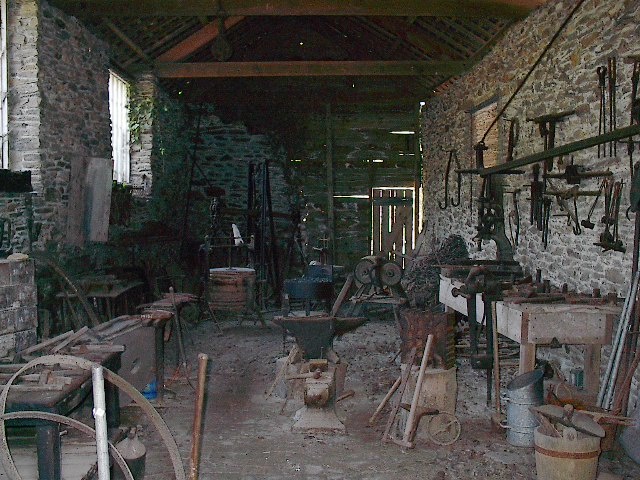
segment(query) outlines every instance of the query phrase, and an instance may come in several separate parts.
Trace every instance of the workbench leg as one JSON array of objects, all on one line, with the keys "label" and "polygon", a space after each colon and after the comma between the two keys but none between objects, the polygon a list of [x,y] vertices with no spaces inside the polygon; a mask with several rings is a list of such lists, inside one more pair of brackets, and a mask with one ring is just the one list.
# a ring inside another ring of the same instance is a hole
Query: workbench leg
[{"label": "workbench leg", "polygon": [[164,322],[161,326],[155,327],[155,368],[156,378],[157,398],[157,402],[159,403],[163,402],[164,386]]},{"label": "workbench leg", "polygon": [[47,423],[36,426],[36,433],[38,470],[38,478],[41,480],[61,480],[61,447],[59,425],[56,423]]},{"label": "workbench leg", "polygon": [[584,356],[584,387],[587,392],[595,398],[597,398],[600,386],[600,376],[601,354],[601,345],[585,345]]},{"label": "workbench leg", "polygon": [[106,413],[107,425],[109,429],[117,429],[120,425],[120,415],[119,394],[119,390],[117,386],[111,382],[105,382],[104,386],[105,390]]},{"label": "workbench leg", "polygon": [[520,343],[519,370],[519,374],[527,373],[535,369],[536,355],[536,345],[531,343]]}]

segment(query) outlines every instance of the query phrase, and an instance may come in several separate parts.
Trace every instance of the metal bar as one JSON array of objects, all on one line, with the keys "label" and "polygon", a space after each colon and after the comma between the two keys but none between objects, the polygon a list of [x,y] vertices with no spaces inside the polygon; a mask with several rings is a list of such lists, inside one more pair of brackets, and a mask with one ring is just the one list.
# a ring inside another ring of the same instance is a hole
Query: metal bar
[{"label": "metal bar", "polygon": [[516,168],[526,166],[552,158],[565,155],[595,146],[630,137],[640,134],[640,125],[632,125],[622,128],[600,135],[583,139],[517,159],[505,164],[498,165],[482,169],[478,172],[481,176],[485,176],[499,173]]},{"label": "metal bar", "polygon": [[103,367],[95,365],[92,369],[93,397],[94,403],[93,414],[95,421],[96,439],[98,463],[98,476],[99,480],[110,480],[109,464],[108,439],[106,413],[106,407],[103,372]]}]

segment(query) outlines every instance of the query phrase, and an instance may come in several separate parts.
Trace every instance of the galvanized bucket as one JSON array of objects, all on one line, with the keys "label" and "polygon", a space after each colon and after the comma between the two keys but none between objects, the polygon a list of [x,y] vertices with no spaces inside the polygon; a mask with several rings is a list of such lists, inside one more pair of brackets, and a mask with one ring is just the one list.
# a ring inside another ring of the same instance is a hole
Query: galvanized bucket
[{"label": "galvanized bucket", "polygon": [[520,375],[512,380],[507,386],[508,395],[507,414],[507,442],[514,446],[527,447],[534,447],[534,429],[539,425],[533,413],[528,408],[532,406],[538,406],[543,404],[543,378],[544,372],[541,370],[535,370],[530,372]]}]

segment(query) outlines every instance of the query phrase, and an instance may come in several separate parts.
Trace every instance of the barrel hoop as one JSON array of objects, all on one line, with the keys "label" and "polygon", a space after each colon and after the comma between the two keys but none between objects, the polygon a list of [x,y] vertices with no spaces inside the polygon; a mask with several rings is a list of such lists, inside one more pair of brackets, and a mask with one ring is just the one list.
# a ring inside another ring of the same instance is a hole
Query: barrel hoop
[{"label": "barrel hoop", "polygon": [[599,450],[587,452],[568,452],[549,450],[539,446],[535,445],[534,447],[535,451],[543,455],[556,458],[577,459],[588,459],[597,458],[600,454]]}]

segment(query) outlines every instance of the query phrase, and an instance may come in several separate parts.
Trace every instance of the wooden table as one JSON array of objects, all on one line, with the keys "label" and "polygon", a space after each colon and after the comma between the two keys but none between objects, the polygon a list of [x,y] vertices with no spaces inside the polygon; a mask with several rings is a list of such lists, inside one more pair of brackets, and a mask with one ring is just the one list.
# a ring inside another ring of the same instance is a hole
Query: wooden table
[{"label": "wooden table", "polygon": [[[130,314],[135,310],[135,306],[142,302],[144,294],[143,290],[144,282],[135,280],[127,281],[120,281],[112,279],[103,283],[95,282],[89,284],[89,288],[83,292],[88,300],[92,302],[102,320],[107,321],[119,315]],[[62,291],[55,296],[62,301],[59,310],[61,319],[64,324],[70,313],[72,315],[71,308],[77,312],[83,312],[82,307],[79,303],[76,295],[72,292]],[[77,328],[80,326],[73,325]],[[81,279],[79,283],[83,283]]]},{"label": "wooden table", "polygon": [[[10,390],[7,401],[7,412],[28,411],[37,411],[53,413],[61,415],[67,415],[81,404],[88,397],[92,390],[92,371],[78,369],[77,374],[72,376],[72,382],[64,386],[61,390],[48,391],[26,392]],[[16,420],[8,421],[6,425],[22,427],[29,426],[36,428],[37,461],[40,480],[61,480],[61,451],[60,428],[59,423],[35,420]],[[106,416],[108,428],[117,428],[120,423],[120,414],[118,388],[105,381]],[[112,371],[117,372],[120,367],[120,352],[82,354],[81,357],[102,365]]]},{"label": "wooden table", "polygon": [[[519,373],[525,373],[535,368],[536,345],[547,345],[551,343],[585,345],[584,371],[585,375],[585,389],[591,394],[598,391],[601,354],[601,346],[611,344],[612,326],[621,311],[621,307],[610,305],[598,305],[555,303],[534,303],[518,304],[506,301],[497,301],[496,306],[497,328],[498,333],[519,343],[520,347]],[[467,303],[464,297],[452,297],[451,288],[463,286],[463,281],[441,276],[439,300],[447,307],[467,316]],[[484,305],[479,293],[476,299],[477,304],[476,319],[484,319]]]}]

